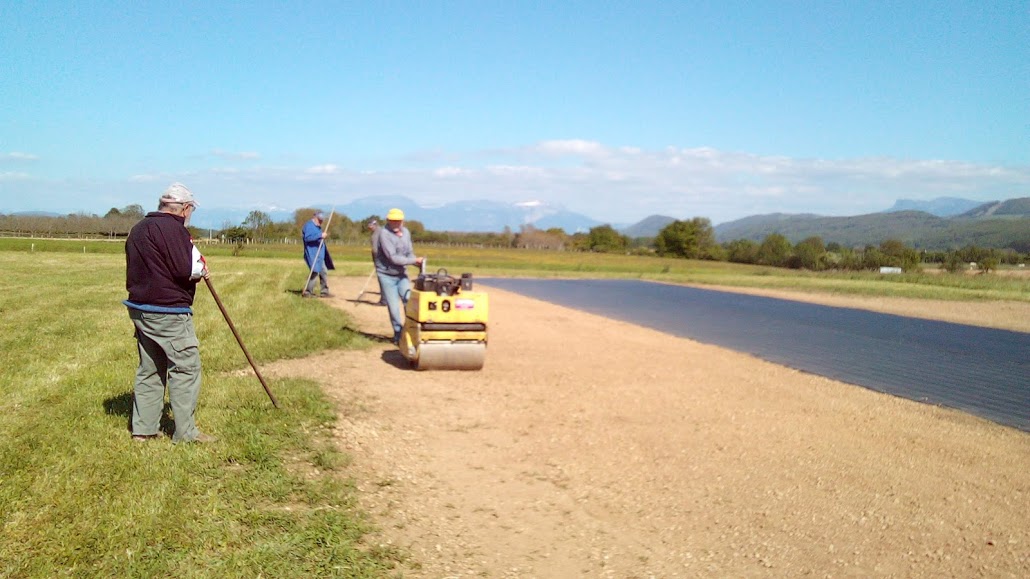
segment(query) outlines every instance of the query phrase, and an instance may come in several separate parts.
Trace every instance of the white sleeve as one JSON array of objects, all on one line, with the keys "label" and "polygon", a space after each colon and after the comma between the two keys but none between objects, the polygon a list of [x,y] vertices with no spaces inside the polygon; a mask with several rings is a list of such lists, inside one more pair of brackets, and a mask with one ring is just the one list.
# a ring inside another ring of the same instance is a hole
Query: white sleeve
[{"label": "white sleeve", "polygon": [[191,280],[198,280],[205,276],[207,273],[206,261],[195,245],[193,245],[192,252],[192,261]]}]

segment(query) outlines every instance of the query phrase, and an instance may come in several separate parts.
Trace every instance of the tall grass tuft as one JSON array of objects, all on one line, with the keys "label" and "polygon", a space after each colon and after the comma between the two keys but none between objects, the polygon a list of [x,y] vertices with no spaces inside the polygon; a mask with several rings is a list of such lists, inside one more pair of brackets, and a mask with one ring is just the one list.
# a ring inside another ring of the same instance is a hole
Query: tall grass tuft
[{"label": "tall grass tuft", "polygon": [[[131,326],[124,305],[124,258],[118,253],[0,252],[0,314],[5,332],[0,333],[0,415],[0,576],[34,577],[71,576],[326,576],[371,577],[384,575],[399,555],[361,544],[369,525],[355,505],[354,494],[340,465],[347,463],[328,441],[335,411],[316,383],[303,380],[268,380],[283,408],[274,410],[203,284],[194,307],[204,370],[198,425],[221,439],[212,445],[172,445],[167,438],[145,443],[131,442],[128,427],[137,354]],[[210,259],[213,283],[255,359],[260,362],[305,355],[325,349],[361,347],[364,343],[343,314],[316,301],[295,299],[304,276],[301,260],[249,260],[218,257]],[[167,416],[162,428],[172,429]]]}]

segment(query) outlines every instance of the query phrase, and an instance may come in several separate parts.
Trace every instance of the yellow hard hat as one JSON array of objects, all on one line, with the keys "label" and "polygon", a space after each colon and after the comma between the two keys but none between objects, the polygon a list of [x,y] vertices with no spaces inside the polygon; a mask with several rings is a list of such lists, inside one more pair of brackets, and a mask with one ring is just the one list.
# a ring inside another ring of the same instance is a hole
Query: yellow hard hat
[{"label": "yellow hard hat", "polygon": [[404,220],[404,215],[403,211],[397,208],[393,208],[388,211],[386,218],[391,221],[399,221]]}]

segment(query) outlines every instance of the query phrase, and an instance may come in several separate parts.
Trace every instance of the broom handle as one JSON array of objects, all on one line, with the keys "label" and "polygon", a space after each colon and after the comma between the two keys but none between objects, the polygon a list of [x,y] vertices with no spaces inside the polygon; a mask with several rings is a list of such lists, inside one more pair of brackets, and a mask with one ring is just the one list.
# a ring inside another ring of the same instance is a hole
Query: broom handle
[{"label": "broom handle", "polygon": [[212,283],[208,277],[204,277],[207,286],[218,307],[236,339],[238,343],[275,408],[281,408],[275,396],[265,381],[251,355],[245,346],[240,335],[218,295]]}]

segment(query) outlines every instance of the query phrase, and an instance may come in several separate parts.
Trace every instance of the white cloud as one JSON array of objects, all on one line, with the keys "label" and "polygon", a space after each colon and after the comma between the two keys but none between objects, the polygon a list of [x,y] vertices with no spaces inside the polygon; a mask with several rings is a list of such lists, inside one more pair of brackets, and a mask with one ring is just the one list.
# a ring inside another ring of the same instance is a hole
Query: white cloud
[{"label": "white cloud", "polygon": [[521,175],[527,177],[540,177],[546,175],[546,170],[540,167],[505,165],[491,165],[485,168],[488,173],[499,176],[514,176]]},{"label": "white cloud", "polygon": [[559,155],[594,156],[606,154],[608,149],[598,142],[585,140],[574,139],[572,140],[556,140],[542,141],[535,146],[535,150],[548,155]]},{"label": "white cloud", "polygon": [[220,158],[232,160],[256,160],[260,158],[260,154],[255,152],[232,152],[219,149],[215,149],[211,151],[212,155]]},{"label": "white cloud", "polygon": [[433,175],[441,178],[458,177],[468,175],[471,171],[457,167],[440,167],[433,171]]},{"label": "white cloud", "polygon": [[129,182],[134,183],[151,183],[166,179],[163,175],[158,175],[140,174],[129,177]]},{"label": "white cloud", "polygon": [[0,153],[0,161],[19,162],[30,162],[39,160],[39,157],[35,155],[27,153],[14,151],[16,152]]},{"label": "white cloud", "polygon": [[17,181],[30,179],[31,175],[27,173],[21,172],[0,172],[0,181]]},{"label": "white cloud", "polygon": [[338,166],[334,164],[324,164],[307,168],[304,172],[308,174],[323,175],[331,175],[338,174],[340,171]]}]

